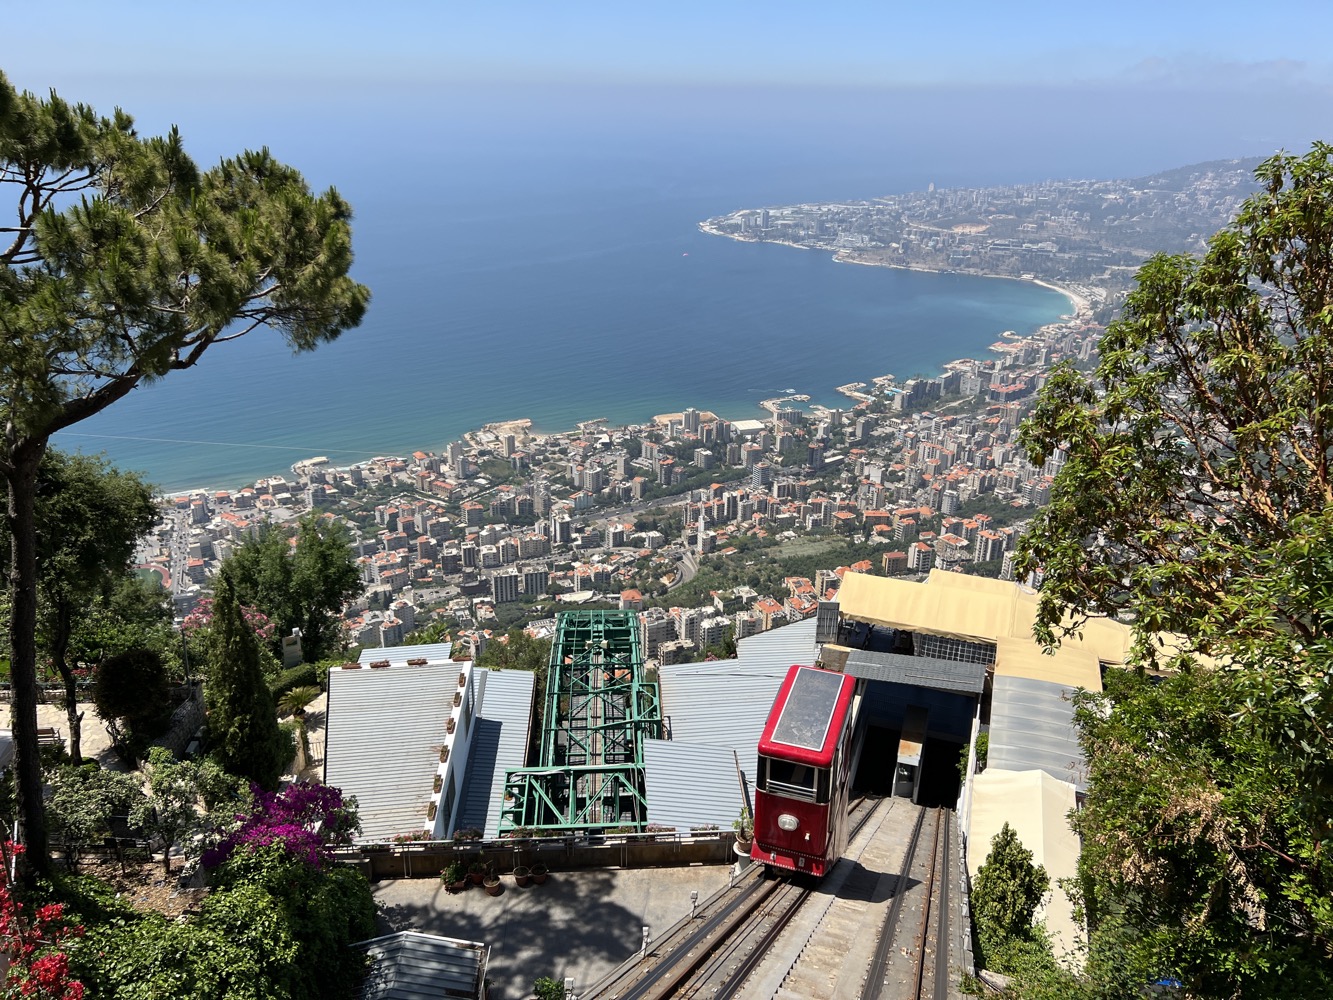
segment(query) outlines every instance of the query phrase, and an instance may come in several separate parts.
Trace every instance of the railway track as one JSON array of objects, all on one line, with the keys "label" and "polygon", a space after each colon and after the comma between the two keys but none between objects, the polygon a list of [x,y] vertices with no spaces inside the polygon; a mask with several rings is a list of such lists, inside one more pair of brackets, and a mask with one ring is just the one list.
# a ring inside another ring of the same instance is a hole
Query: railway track
[{"label": "railway track", "polygon": [[860,995],[865,1000],[946,1000],[950,997],[949,906],[951,814],[943,808],[920,812],[905,854],[899,882]]},{"label": "railway track", "polygon": [[736,995],[746,1000],[808,1000],[812,998],[879,998],[883,1000],[917,1000],[922,997],[943,1000],[959,996],[950,974],[947,896],[950,812],[920,808],[904,800],[893,800],[891,809],[881,811],[872,828],[828,878]]},{"label": "railway track", "polygon": [[[753,865],[730,887],[706,901],[699,913],[671,928],[646,954],[625,963],[589,990],[588,997],[621,1000],[664,1000],[668,998],[707,997],[711,1000],[727,1000],[734,997],[815,890],[815,882],[798,877],[767,877],[762,865]],[[877,800],[862,799],[852,804],[853,837],[876,812]]]},{"label": "railway track", "polygon": [[677,924],[641,956],[625,963],[585,995],[613,1000],[664,1000],[674,998],[809,1000],[813,998],[863,998],[867,1000],[948,1000],[957,994],[950,975],[949,893],[951,813],[944,809],[923,809],[898,798],[864,803],[854,813],[853,848],[829,877],[819,884],[797,877],[768,877],[760,866],[753,866],[730,886],[707,901],[696,915]]}]

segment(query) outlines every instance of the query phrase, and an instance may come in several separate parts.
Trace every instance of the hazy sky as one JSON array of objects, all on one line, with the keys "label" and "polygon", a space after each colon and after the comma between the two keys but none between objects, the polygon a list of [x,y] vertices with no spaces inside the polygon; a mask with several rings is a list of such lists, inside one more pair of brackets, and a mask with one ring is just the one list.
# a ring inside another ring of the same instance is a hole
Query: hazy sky
[{"label": "hazy sky", "polygon": [[1333,11],[1328,0],[1288,0],[1265,9],[1251,0],[1123,0],[1119,3],[866,0],[607,2],[342,2],[338,0],[234,0],[225,4],[50,0],[43,4],[7,4],[0,13],[0,66],[17,85],[107,107],[122,103],[148,131],[176,121],[199,132],[230,120],[248,144],[315,117],[447,114],[481,120],[502,103],[504,120],[617,119],[625,128],[680,123],[724,133],[732,121],[753,128],[787,128],[815,143],[874,129],[975,131],[1072,151],[1051,170],[1086,170],[1072,154],[1083,144],[1092,162],[1109,163],[1122,147],[1144,155],[1122,158],[1126,169],[1308,146],[1316,138],[1333,138]]},{"label": "hazy sky", "polygon": [[50,1],[43,4],[8,5],[0,17],[0,60],[15,78],[118,79],[152,76],[390,81],[726,83],[879,86],[887,85],[1179,81],[1202,76],[1201,84],[1238,86],[1258,80],[1329,82],[1333,6],[1321,0],[1288,0],[1264,10],[1250,0],[1127,0],[1105,4],[1062,2],[868,2],[675,0],[669,3],[601,2],[363,2],[274,0],[213,5],[150,0],[122,3]]}]

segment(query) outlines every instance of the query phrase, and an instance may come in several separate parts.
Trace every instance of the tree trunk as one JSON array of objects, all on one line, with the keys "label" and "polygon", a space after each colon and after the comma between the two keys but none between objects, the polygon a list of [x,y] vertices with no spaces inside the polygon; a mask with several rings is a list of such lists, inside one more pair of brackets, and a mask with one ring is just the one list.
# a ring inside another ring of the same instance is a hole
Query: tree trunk
[{"label": "tree trunk", "polygon": [[42,795],[42,776],[37,733],[36,636],[37,591],[35,498],[38,469],[45,443],[25,440],[13,448],[10,457],[12,463],[7,475],[9,491],[9,528],[11,535],[11,565],[9,570],[13,617],[10,624],[12,700],[11,724],[16,750],[16,780],[22,829],[21,840],[26,846],[29,870],[44,876],[49,870],[46,820]]},{"label": "tree trunk", "polygon": [[71,628],[70,624],[71,610],[63,600],[57,609],[50,649],[52,661],[64,682],[69,740],[69,753],[75,767],[82,763],[81,750],[81,723],[82,715],[77,708],[77,679],[66,660]]}]

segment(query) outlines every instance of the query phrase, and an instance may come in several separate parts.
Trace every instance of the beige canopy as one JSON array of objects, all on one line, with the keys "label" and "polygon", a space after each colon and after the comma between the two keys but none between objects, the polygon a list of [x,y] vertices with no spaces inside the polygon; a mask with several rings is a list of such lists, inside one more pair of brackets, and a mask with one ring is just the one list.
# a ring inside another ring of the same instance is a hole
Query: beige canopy
[{"label": "beige canopy", "polygon": [[[1013,663],[1019,663],[1019,645],[1026,644],[1035,656],[1044,656],[1031,634],[1037,607],[1037,593],[1010,582],[943,571],[933,570],[925,584],[864,574],[846,574],[837,598],[843,618],[967,641],[996,643],[1003,638],[1017,641],[1005,644]],[[1123,665],[1127,658],[1132,639],[1129,627],[1106,619],[1093,619],[1086,623],[1081,637],[1064,641],[1052,658],[1072,657],[1067,669],[1085,676],[1088,662]],[[1023,654],[1020,661],[1038,673],[1023,676],[1043,677],[1052,667]]]},{"label": "beige canopy", "polygon": [[1082,959],[1070,955],[1085,930],[1074,917],[1072,904],[1058,881],[1076,876],[1080,844],[1066,817],[1075,807],[1075,787],[1038,770],[1016,772],[990,769],[972,777],[972,799],[967,846],[967,867],[972,880],[990,852],[992,840],[1007,821],[1025,847],[1033,853],[1035,863],[1044,866],[1051,882],[1051,891],[1036,915],[1044,921],[1056,956],[1069,967],[1081,967]]}]

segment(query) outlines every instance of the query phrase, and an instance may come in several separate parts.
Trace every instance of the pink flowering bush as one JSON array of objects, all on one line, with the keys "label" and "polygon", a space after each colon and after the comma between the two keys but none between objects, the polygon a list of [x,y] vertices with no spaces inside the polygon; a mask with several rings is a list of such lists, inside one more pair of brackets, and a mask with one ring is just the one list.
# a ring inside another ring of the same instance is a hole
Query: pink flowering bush
[{"label": "pink flowering bush", "polygon": [[[183,620],[181,627],[187,638],[193,638],[201,633],[206,634],[211,627],[213,616],[213,598],[202,598],[195,605],[192,611]],[[259,640],[266,645],[272,642],[276,636],[277,626],[267,615],[255,608],[242,605],[242,616]]]},{"label": "pink flowering bush", "polygon": [[348,844],[360,827],[354,798],[344,798],[340,789],[317,783],[300,782],[271,793],[253,786],[253,806],[249,813],[237,817],[240,826],[218,845],[205,852],[202,860],[205,867],[216,868],[238,851],[277,845],[314,867],[322,867],[331,859],[334,848]]}]

